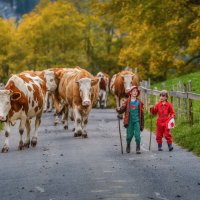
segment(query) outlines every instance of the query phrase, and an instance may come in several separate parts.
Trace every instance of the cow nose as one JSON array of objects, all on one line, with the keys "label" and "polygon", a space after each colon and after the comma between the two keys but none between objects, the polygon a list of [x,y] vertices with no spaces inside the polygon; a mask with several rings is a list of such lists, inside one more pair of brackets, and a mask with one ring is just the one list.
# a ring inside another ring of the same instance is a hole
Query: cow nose
[{"label": "cow nose", "polygon": [[125,91],[127,94],[128,92],[130,89],[131,88],[127,89]]},{"label": "cow nose", "polygon": [[83,106],[88,106],[92,103],[90,101],[83,101]]},{"label": "cow nose", "polygon": [[5,121],[6,119],[6,117],[0,116],[0,121]]}]

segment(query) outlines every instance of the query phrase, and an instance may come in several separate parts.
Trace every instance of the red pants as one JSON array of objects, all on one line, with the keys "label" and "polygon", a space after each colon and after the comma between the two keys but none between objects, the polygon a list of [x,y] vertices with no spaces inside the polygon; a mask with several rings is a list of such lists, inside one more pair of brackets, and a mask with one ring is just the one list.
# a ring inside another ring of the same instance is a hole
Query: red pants
[{"label": "red pants", "polygon": [[158,144],[162,144],[162,140],[163,136],[163,134],[166,139],[168,144],[172,144],[172,137],[169,129],[166,128],[166,126],[163,126],[158,123],[157,122],[156,136],[156,140]]}]

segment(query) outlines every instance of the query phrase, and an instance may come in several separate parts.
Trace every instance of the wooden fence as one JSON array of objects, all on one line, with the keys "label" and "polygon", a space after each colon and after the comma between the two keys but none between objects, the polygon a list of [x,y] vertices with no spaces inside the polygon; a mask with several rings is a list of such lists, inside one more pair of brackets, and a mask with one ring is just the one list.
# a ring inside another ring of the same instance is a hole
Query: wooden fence
[{"label": "wooden fence", "polygon": [[[174,86],[173,84],[170,91],[168,89],[169,95],[169,100],[172,104],[175,109],[177,119],[178,119],[179,122],[182,116],[185,120],[189,120],[191,126],[192,125],[194,124],[194,112],[197,113],[199,123],[200,125],[200,94],[192,93],[192,82],[190,81],[186,84],[184,84],[180,82],[177,84],[177,91],[175,91]],[[147,81],[142,81],[140,84],[141,96],[141,100],[142,100],[144,104],[146,109],[148,109],[153,100],[153,105],[154,104],[156,104],[159,100],[159,96],[161,91],[157,90],[157,88],[151,89],[150,80],[150,79]],[[193,101],[199,101],[199,110],[194,110],[193,105]],[[162,85],[162,89],[165,89],[165,85],[163,83]],[[177,103],[177,105],[174,104]],[[176,102],[175,100],[176,97]],[[153,99],[152,98],[153,95]]]}]

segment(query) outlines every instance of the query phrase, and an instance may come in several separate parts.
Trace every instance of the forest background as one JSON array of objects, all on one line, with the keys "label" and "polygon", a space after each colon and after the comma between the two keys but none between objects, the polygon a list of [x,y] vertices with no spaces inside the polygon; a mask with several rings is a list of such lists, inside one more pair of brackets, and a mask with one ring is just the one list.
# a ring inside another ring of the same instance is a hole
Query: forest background
[{"label": "forest background", "polygon": [[[76,0],[41,0],[34,9],[30,12],[17,19],[15,18],[6,19],[0,18],[0,81],[6,81],[10,74],[19,72],[25,70],[40,70],[53,67],[73,67],[78,65],[87,69],[94,74],[100,71],[108,73],[111,75],[123,69],[127,66],[138,69],[141,80],[149,78],[154,81],[162,81],[172,77],[200,70],[200,0],[194,0],[103,0],[86,0],[82,1]],[[22,12],[23,14],[23,7],[21,7]]]}]

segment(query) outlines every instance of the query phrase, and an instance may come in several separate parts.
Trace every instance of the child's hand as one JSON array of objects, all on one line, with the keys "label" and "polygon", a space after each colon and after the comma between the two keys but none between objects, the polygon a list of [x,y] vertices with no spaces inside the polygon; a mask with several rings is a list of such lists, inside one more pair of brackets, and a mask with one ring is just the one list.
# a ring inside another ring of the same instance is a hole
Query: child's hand
[{"label": "child's hand", "polygon": [[152,113],[152,111],[154,107],[154,105],[150,105],[149,108],[149,113]]},{"label": "child's hand", "polygon": [[118,112],[120,112],[120,107],[117,107],[116,110]]},{"label": "child's hand", "polygon": [[151,110],[154,106],[155,105],[150,105],[149,107]]}]

